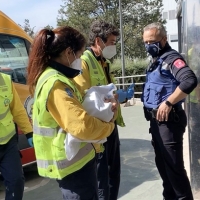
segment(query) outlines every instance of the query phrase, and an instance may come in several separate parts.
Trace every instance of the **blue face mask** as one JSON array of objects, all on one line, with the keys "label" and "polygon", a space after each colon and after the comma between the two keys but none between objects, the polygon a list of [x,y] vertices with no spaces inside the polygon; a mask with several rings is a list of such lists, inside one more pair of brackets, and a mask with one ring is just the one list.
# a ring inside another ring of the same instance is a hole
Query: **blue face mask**
[{"label": "blue face mask", "polygon": [[159,53],[160,49],[161,51],[161,46],[160,42],[161,41],[149,44],[145,43],[145,47],[147,52],[153,57],[157,57]]}]

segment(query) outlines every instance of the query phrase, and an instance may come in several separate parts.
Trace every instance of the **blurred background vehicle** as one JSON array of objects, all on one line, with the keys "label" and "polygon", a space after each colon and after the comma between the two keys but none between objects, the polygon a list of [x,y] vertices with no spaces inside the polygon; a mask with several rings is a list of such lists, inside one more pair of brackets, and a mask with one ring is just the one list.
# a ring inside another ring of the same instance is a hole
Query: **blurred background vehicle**
[{"label": "blurred background vehicle", "polygon": [[[31,45],[32,39],[24,30],[11,19],[2,12],[0,10],[0,72],[10,75],[13,81],[17,91],[24,106],[31,121],[33,99],[30,96],[28,87],[26,84],[26,74],[27,74],[26,70],[28,59],[29,50]],[[36,162],[35,156],[34,149],[30,147],[27,141],[26,137],[20,130],[16,125],[19,141],[19,147],[22,157],[22,162],[23,166],[25,166]]]}]

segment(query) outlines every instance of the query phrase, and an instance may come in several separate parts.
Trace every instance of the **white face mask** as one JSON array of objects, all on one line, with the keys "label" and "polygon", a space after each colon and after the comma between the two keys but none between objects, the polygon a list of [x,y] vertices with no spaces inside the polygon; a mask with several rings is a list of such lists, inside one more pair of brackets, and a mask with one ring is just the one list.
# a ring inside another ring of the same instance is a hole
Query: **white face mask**
[{"label": "white face mask", "polygon": [[109,45],[111,46],[107,46],[103,49],[102,53],[104,58],[109,59],[110,59],[115,56],[117,52],[116,51],[116,45]]},{"label": "white face mask", "polygon": [[70,64],[71,69],[72,68],[80,71],[82,70],[82,63],[80,58],[76,59]]},{"label": "white face mask", "polygon": [[102,41],[103,43],[105,47],[102,51],[102,54],[104,58],[109,59],[110,59],[115,56],[117,52],[116,51],[116,45],[112,45],[106,46],[104,42],[103,41],[102,39]]},{"label": "white face mask", "polygon": [[[75,53],[74,55],[74,51],[73,53],[75,58],[75,60],[71,63],[69,67],[73,69],[75,69],[81,71],[82,71],[82,62],[80,58],[77,59]],[[69,63],[69,60],[67,56],[68,61]]]}]

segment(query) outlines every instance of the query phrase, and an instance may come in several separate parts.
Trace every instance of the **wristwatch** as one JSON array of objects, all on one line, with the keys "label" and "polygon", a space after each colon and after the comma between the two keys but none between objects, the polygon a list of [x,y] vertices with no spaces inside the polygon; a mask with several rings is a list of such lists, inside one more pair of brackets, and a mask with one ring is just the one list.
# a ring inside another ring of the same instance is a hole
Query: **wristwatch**
[{"label": "wristwatch", "polygon": [[167,100],[166,99],[165,104],[169,107],[173,106],[173,104]]}]

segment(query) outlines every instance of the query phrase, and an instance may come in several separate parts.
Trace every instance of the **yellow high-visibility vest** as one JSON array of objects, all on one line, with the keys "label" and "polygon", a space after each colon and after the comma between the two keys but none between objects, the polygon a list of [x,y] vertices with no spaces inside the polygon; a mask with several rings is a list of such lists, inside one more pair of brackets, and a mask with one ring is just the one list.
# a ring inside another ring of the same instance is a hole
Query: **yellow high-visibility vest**
[{"label": "yellow high-visibility vest", "polygon": [[16,134],[15,126],[13,121],[13,117],[11,112],[10,109],[10,104],[12,101],[13,100],[12,85],[11,77],[8,75],[1,73],[0,74],[0,145],[5,144]]},{"label": "yellow high-visibility vest", "polygon": [[[47,112],[46,106],[49,94],[55,82],[58,80],[70,86],[79,100],[82,101],[82,98],[78,90],[74,86],[73,82],[57,71],[49,67],[43,73],[38,80],[36,88],[34,97],[33,112],[33,137],[39,175],[50,178],[61,179],[66,176],[80,169],[91,160],[95,157],[95,151],[92,144],[82,142],[80,146],[80,150],[72,160],[68,160],[67,157],[64,146],[64,142],[67,133],[60,127],[48,111]],[[45,102],[42,105],[38,102]]]}]

